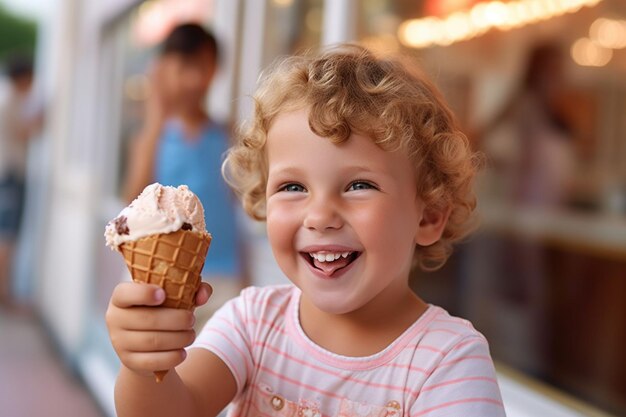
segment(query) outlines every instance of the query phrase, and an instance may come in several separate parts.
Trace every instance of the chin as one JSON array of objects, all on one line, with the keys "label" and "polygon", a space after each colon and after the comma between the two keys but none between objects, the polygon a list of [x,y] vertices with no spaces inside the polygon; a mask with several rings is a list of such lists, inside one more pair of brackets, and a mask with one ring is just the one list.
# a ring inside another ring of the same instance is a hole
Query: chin
[{"label": "chin", "polygon": [[341,315],[353,312],[359,308],[359,306],[349,302],[344,298],[337,300],[332,297],[316,296],[318,297],[312,297],[310,298],[314,306],[321,311],[328,314]]}]

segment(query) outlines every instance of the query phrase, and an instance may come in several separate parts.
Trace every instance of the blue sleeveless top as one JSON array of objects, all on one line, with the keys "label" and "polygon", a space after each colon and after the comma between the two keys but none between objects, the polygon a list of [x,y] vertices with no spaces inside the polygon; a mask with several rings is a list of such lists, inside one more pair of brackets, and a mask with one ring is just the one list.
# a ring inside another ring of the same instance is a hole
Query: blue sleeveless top
[{"label": "blue sleeveless top", "polygon": [[185,184],[198,196],[204,207],[207,230],[213,237],[203,271],[203,275],[238,275],[241,270],[234,199],[221,174],[221,167],[228,144],[228,135],[222,127],[209,122],[196,138],[186,138],[180,121],[170,120],[165,125],[161,135],[156,155],[154,179],[164,185],[178,186]]}]

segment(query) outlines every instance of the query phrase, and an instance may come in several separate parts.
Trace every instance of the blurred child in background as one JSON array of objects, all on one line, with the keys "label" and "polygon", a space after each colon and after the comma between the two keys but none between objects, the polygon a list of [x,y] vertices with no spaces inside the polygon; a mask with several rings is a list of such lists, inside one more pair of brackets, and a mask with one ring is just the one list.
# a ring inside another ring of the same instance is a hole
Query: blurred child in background
[{"label": "blurred child in background", "polygon": [[33,79],[33,66],[31,58],[16,56],[8,60],[6,67],[9,84],[9,91],[7,96],[0,105],[0,304],[13,304],[11,280],[14,252],[24,208],[25,182],[28,142],[32,134],[34,126],[26,115],[26,104],[31,90]]},{"label": "blurred child in background", "polygon": [[[576,158],[574,150],[574,135],[572,126],[559,107],[559,100],[564,90],[563,52],[557,44],[549,43],[542,43],[533,46],[528,54],[526,70],[519,86],[492,120],[483,128],[479,138],[483,143],[483,147],[494,163],[496,175],[508,177],[508,188],[504,197],[518,207],[529,208],[559,209],[565,205],[572,191],[576,166]],[[510,135],[499,134],[498,128],[504,125],[510,125]]]},{"label": "blurred child in background", "polygon": [[150,95],[146,107],[145,123],[132,145],[124,194],[126,200],[131,201],[149,184],[153,182],[175,186],[186,184],[200,199],[204,206],[207,229],[211,231],[214,239],[202,274],[220,281],[238,282],[241,272],[241,263],[234,200],[221,175],[223,156],[229,145],[227,129],[210,118],[207,112],[205,100],[218,65],[219,49],[215,37],[203,27],[194,23],[187,23],[175,27],[163,43],[160,53],[152,70]]},{"label": "blurred child in background", "polygon": [[[493,171],[491,177],[501,181],[500,196],[503,202],[523,212],[546,212],[566,209],[575,188],[577,161],[575,149],[575,131],[561,104],[566,87],[563,49],[555,42],[534,44],[529,50],[525,70],[518,86],[493,119],[484,127],[481,139],[483,148],[492,162]],[[499,295],[516,314],[515,326],[509,326],[511,333],[507,338],[514,345],[524,347],[515,353],[516,363],[530,372],[538,373],[548,359],[548,331],[546,325],[549,274],[548,251],[544,243],[533,239],[508,239],[498,245],[497,257],[511,267],[506,280],[498,280],[495,284]],[[515,343],[519,339],[524,343]]]}]

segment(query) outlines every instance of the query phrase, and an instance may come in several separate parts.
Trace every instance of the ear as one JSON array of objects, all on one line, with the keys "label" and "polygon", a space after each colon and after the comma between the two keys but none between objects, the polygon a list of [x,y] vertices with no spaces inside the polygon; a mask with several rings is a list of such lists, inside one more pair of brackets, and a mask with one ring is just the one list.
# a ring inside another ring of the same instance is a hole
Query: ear
[{"label": "ear", "polygon": [[428,246],[434,244],[440,239],[446,225],[451,212],[451,207],[436,208],[432,208],[425,207],[423,210],[422,215],[415,238],[416,243],[421,246]]}]

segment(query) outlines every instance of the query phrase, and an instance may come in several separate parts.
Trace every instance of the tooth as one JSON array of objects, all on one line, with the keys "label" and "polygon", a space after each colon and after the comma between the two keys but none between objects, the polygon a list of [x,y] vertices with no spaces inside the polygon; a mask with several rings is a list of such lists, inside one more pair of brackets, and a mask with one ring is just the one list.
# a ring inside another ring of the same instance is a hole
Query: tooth
[{"label": "tooth", "polygon": [[337,260],[341,258],[346,258],[353,252],[347,251],[349,252],[337,253],[309,253],[309,256],[319,262],[331,262]]}]

